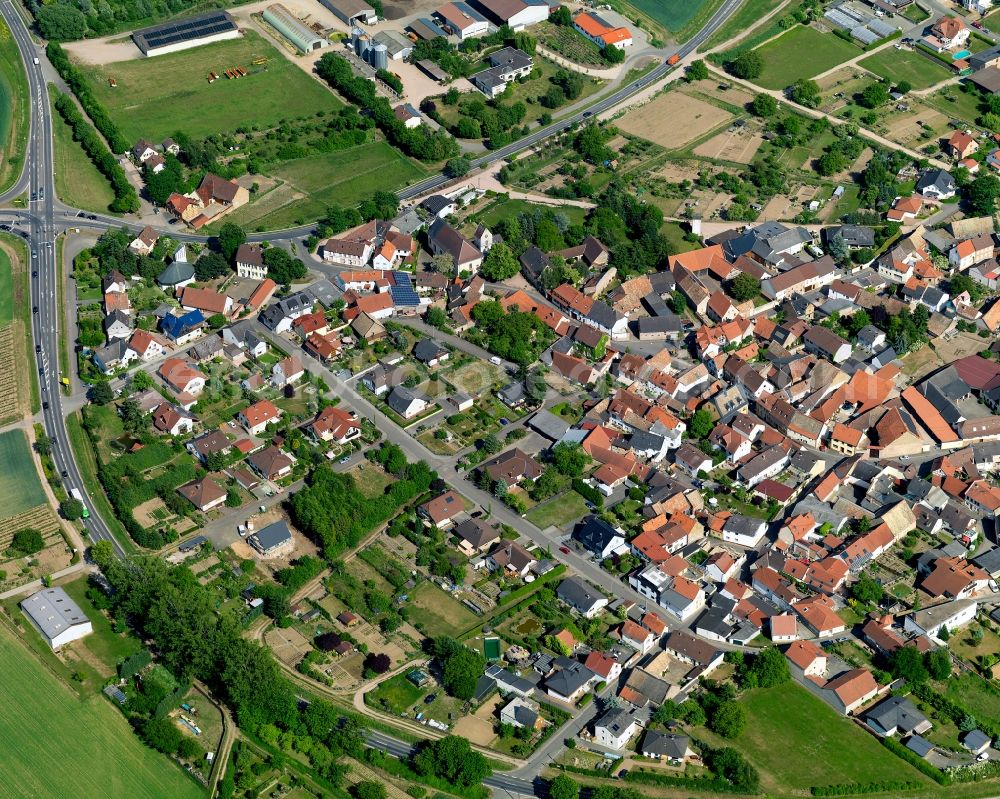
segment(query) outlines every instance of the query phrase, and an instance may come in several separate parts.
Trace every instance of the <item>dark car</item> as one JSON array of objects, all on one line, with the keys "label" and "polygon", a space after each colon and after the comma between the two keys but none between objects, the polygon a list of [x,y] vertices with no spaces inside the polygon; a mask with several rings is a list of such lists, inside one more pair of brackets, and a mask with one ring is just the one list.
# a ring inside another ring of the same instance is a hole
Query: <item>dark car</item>
[{"label": "dark car", "polygon": [[39,308],[36,304],[36,306],[33,306],[33,312],[34,314],[38,314],[39,312]]},{"label": "dark car", "polygon": [[560,548],[559,546],[559,551],[564,554],[570,554],[570,550],[569,548],[565,546],[561,546]]},{"label": "dark car", "polygon": [[66,470],[62,470],[61,472],[61,476],[64,478],[68,478],[68,473]]},{"label": "dark car", "polygon": [[587,111],[583,113],[582,118],[587,118],[591,116],[592,116],[593,112],[591,111]]},{"label": "dark car", "polygon": [[38,369],[39,375],[44,376],[45,372],[44,366],[40,366]]},{"label": "dark car", "polygon": [[32,272],[32,276],[33,278],[37,278],[38,277],[38,273],[37,270],[33,270]]},{"label": "dark car", "polygon": [[44,410],[48,410],[49,408],[49,404],[46,400],[46,402],[43,402],[43,408]]},{"label": "dark car", "polygon": [[436,693],[428,694],[424,699],[424,704],[430,704],[436,700]]},{"label": "dark car", "polygon": [[35,348],[36,353],[41,353],[42,349],[40,345],[36,345]]},{"label": "dark car", "polygon": [[90,214],[86,217],[90,220],[96,220],[97,218],[98,217],[94,214]]}]

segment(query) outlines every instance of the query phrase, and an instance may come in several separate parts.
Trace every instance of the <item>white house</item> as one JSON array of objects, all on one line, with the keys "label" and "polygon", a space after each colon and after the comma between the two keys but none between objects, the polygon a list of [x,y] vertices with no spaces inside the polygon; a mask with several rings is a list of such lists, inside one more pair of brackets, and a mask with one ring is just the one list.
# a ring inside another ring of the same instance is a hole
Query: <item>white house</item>
[{"label": "white house", "polygon": [[622,708],[613,708],[603,715],[595,724],[595,739],[598,744],[604,747],[615,750],[621,750],[636,733],[639,728],[635,718]]},{"label": "white house", "polygon": [[944,627],[951,633],[970,622],[975,618],[978,607],[978,601],[974,599],[961,599],[942,603],[915,612],[904,617],[904,631],[918,635],[924,634],[934,640],[940,640],[938,637]]},{"label": "white house", "polygon": [[29,620],[54,651],[74,640],[80,639],[93,631],[91,622],[61,586],[42,589],[21,602],[21,607]]},{"label": "white house", "polygon": [[766,523],[762,520],[737,514],[733,514],[724,522],[722,539],[725,541],[749,548],[756,547],[765,534],[767,527]]}]

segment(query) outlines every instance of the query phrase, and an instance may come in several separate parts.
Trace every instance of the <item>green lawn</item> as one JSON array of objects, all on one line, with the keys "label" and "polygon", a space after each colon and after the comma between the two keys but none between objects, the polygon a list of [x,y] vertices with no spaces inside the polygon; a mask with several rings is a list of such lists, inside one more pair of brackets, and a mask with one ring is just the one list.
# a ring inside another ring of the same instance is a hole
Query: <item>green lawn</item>
[{"label": "green lawn", "polygon": [[0,191],[6,190],[19,177],[26,152],[29,101],[27,79],[17,45],[4,21],[0,19],[0,151],[3,155],[0,165]]},{"label": "green lawn", "polygon": [[1000,691],[977,675],[969,673],[964,673],[960,676],[951,678],[938,687],[943,690],[947,697],[963,706],[974,716],[988,721],[995,725],[1000,723]]},{"label": "green lawn", "polygon": [[572,490],[546,501],[528,512],[525,518],[541,529],[551,526],[563,527],[585,515],[588,511],[584,497]]},{"label": "green lawn", "polygon": [[761,772],[762,788],[769,791],[808,791],[810,787],[857,782],[863,783],[890,780],[926,781],[919,773],[804,688],[793,682],[779,687],[751,691],[741,699],[748,711],[748,726],[734,742]]},{"label": "green lawn", "polygon": [[869,71],[894,83],[904,80],[909,81],[913,88],[919,90],[933,85],[951,76],[952,72],[941,63],[911,51],[897,51],[892,48],[888,48],[860,61],[859,65]]},{"label": "green lawn", "polygon": [[[522,199],[501,199],[475,215],[476,220],[481,222],[488,227],[495,227],[501,219],[515,217],[523,212],[530,214],[539,209],[546,210],[550,206],[542,206]],[[588,213],[588,209],[565,205],[552,207],[555,212],[565,215],[572,225],[582,225]]]},{"label": "green lawn", "polygon": [[22,430],[16,429],[0,434],[0,510],[0,514],[5,518],[13,516],[40,505],[46,504],[46,496],[39,481],[31,456],[26,436]]},{"label": "green lawn", "polygon": [[797,25],[779,37],[757,48],[756,52],[761,55],[764,65],[763,73],[755,82],[761,86],[772,89],[783,89],[801,78],[810,78],[860,54],[860,48],[830,33],[822,33],[811,27]]},{"label": "green lawn", "polygon": [[375,690],[369,692],[364,696],[365,702],[369,706],[385,710],[395,715],[403,714],[416,704],[424,694],[424,690],[416,686],[407,679],[404,672],[386,680],[377,686]]},{"label": "green lawn", "polygon": [[963,91],[957,86],[947,86],[922,98],[925,103],[950,118],[957,118],[975,124],[978,117],[982,115],[978,93],[974,91]]},{"label": "green lawn", "polygon": [[285,162],[269,170],[268,174],[288,184],[273,191],[274,201],[265,195],[227,217],[226,221],[270,229],[290,226],[321,215],[330,204],[353,205],[379,190],[393,191],[418,180],[427,173],[423,166],[403,155],[386,142],[378,141],[349,149]]},{"label": "green lawn", "polygon": [[74,141],[71,128],[55,110],[53,105],[53,123],[56,187],[59,198],[70,205],[92,211],[107,213],[110,204],[114,198],[114,193],[109,182],[96,167],[78,142]]},{"label": "green lawn", "polygon": [[82,577],[62,586],[67,593],[72,598],[91,621],[94,632],[82,640],[82,644],[99,660],[106,666],[105,677],[114,673],[118,663],[135,653],[142,647],[139,640],[129,635],[116,633],[107,617],[93,606],[86,594],[88,587],[88,577]]},{"label": "green lawn", "polygon": [[1000,33],[1000,8],[983,19],[984,26],[993,33]]},{"label": "green lawn", "polygon": [[13,315],[13,284],[12,265],[9,257],[5,251],[0,248],[0,326],[7,325],[12,321]]},{"label": "green lawn", "polygon": [[[92,75],[92,85],[95,93],[130,142],[142,137],[156,142],[181,130],[194,139],[232,131],[241,126],[273,127],[285,118],[312,116],[317,110],[340,108],[342,102],[253,31],[247,31],[243,38],[215,43],[175,53],[86,68]],[[238,79],[226,79],[224,71],[241,65],[252,74]],[[207,79],[209,71],[221,77],[210,84]],[[266,57],[267,64],[254,66],[253,60]],[[109,77],[118,83],[113,89],[109,84]]]},{"label": "green lawn", "polygon": [[26,651],[21,644],[4,632],[0,636],[0,672],[5,676],[0,685],[0,735],[11,744],[5,747],[3,788],[0,792],[4,797],[102,797],[118,799],[145,797],[152,799],[184,799],[204,796],[204,792],[163,756],[141,744],[124,718],[100,695],[81,702]]},{"label": "green lawn", "polygon": [[713,34],[703,44],[700,49],[705,51],[740,36],[761,19],[781,4],[784,0],[745,0],[734,14]]},{"label": "green lawn", "polygon": [[686,252],[699,248],[697,243],[689,241],[684,238],[686,232],[680,223],[667,221],[663,225],[660,231],[667,240],[669,253],[676,254]]},{"label": "green lawn", "polygon": [[476,615],[433,582],[424,581],[409,593],[409,600],[406,605],[408,609],[408,620],[423,633],[430,637],[446,634],[453,635],[472,626],[478,620]]}]

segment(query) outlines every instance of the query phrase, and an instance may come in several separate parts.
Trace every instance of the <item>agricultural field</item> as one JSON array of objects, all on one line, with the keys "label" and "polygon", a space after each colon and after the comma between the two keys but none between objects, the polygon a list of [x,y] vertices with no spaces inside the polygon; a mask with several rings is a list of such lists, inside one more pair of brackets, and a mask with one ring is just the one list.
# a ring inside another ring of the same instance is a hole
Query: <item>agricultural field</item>
[{"label": "agricultural field", "polygon": [[[860,48],[830,33],[822,33],[814,28],[797,25],[778,38],[767,43],[756,49],[762,58],[764,66],[762,74],[755,82],[761,86],[771,89],[782,89],[802,78],[811,78],[834,67],[843,62],[861,54]],[[803,53],[809,53],[809,58],[803,58]]]},{"label": "agricultural field", "polygon": [[31,316],[31,302],[29,296],[27,266],[28,254],[24,241],[12,235],[0,234],[0,289],[6,299],[0,301],[0,398],[0,424],[7,424],[20,419],[29,408],[34,412],[40,409],[40,396],[37,377],[33,364],[33,343],[30,332]]},{"label": "agricultural field", "polygon": [[53,108],[52,118],[54,145],[56,190],[60,199],[72,206],[95,212],[108,213],[108,207],[115,197],[109,182],[99,171],[84,151],[81,145],[73,139],[72,129]]},{"label": "agricultural field", "polygon": [[26,149],[29,101],[27,79],[17,45],[4,21],[0,20],[0,151],[7,156],[0,161],[0,191],[6,190],[19,177]]},{"label": "agricultural field", "polygon": [[905,80],[909,82],[915,90],[925,89],[952,76],[953,72],[939,62],[921,55],[914,51],[898,51],[890,47],[860,61],[858,65],[871,72],[894,83]]},{"label": "agricultural field", "polygon": [[20,430],[11,430],[0,434],[0,506],[6,516],[14,516],[46,503],[46,496],[41,486],[24,432]]},{"label": "agricultural field", "polygon": [[143,797],[150,799],[183,799],[203,796],[203,791],[164,757],[141,743],[122,716],[101,696],[93,696],[82,703],[6,632],[0,632],[0,668],[5,678],[0,685],[0,736],[18,745],[5,747],[3,796],[8,797],[72,796]]},{"label": "agricultural field", "polygon": [[[176,53],[97,66],[87,66],[95,94],[130,142],[142,137],[157,142],[181,130],[194,139],[229,132],[243,126],[273,127],[285,118],[313,115],[318,109],[333,110],[343,104],[316,80],[310,77],[256,33],[247,30],[243,38],[220,42]],[[237,66],[244,66],[251,74],[240,79],[227,79],[223,72]],[[207,82],[209,71],[223,76],[211,83]],[[108,79],[114,79],[118,86],[110,87]],[[266,58],[266,63],[253,63]]]},{"label": "agricultural field", "polygon": [[8,325],[13,320],[13,275],[11,258],[0,248],[0,326]]},{"label": "agricultural field", "polygon": [[225,221],[265,229],[285,227],[322,215],[327,207],[334,204],[353,205],[378,190],[394,191],[423,177],[427,172],[421,165],[403,155],[383,140],[345,150],[283,162],[268,172],[278,185],[267,192],[261,192],[251,203],[226,217]]},{"label": "agricultural field", "polygon": [[748,710],[748,724],[734,743],[761,772],[761,787],[769,792],[808,793],[810,787],[840,784],[859,781],[908,780],[926,782],[922,775],[883,747],[873,738],[836,713],[832,708],[800,686],[790,683],[779,687],[750,691],[741,701]]},{"label": "agricultural field", "polygon": [[634,10],[657,26],[665,29],[678,41],[684,41],[699,30],[721,4],[721,0],[627,0],[626,12]]},{"label": "agricultural field", "polygon": [[672,91],[660,95],[652,101],[630,111],[617,121],[617,126],[622,132],[637,136],[669,149],[680,149],[733,119],[734,115],[725,109],[701,99],[679,91]]},{"label": "agricultural field", "polygon": [[765,16],[773,11],[782,4],[783,0],[745,0],[733,15],[714,33],[703,44],[700,50],[705,51],[741,36]]}]

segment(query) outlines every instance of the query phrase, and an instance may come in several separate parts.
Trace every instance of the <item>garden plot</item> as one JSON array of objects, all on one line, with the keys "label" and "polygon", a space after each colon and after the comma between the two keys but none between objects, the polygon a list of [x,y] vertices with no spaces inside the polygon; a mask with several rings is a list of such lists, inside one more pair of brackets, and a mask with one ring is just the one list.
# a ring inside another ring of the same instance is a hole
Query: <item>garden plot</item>
[{"label": "garden plot", "polygon": [[265,640],[274,653],[276,657],[284,663],[291,666],[297,664],[301,659],[312,647],[310,642],[297,630],[293,628],[273,628],[268,630]]},{"label": "garden plot", "polygon": [[[899,112],[884,120],[887,131],[887,138],[900,144],[916,146],[934,138],[934,133],[948,129],[948,119],[943,113],[925,106],[911,106],[911,110],[907,112]],[[930,133],[923,127],[928,125],[931,129]]]},{"label": "garden plot", "polygon": [[669,92],[659,96],[650,103],[629,112],[617,122],[617,127],[624,132],[642,138],[669,149],[678,149],[700,138],[716,128],[731,121],[734,117],[731,113],[705,101],[680,92]]},{"label": "garden plot", "polygon": [[465,738],[474,744],[482,746],[490,746],[496,738],[494,730],[494,715],[504,700],[499,696],[494,696],[477,709],[474,714],[464,716],[455,723],[453,731],[455,735]]},{"label": "garden plot", "polygon": [[695,155],[745,164],[751,163],[764,140],[758,132],[750,133],[745,128],[739,129],[730,128],[698,146],[693,151]]}]

